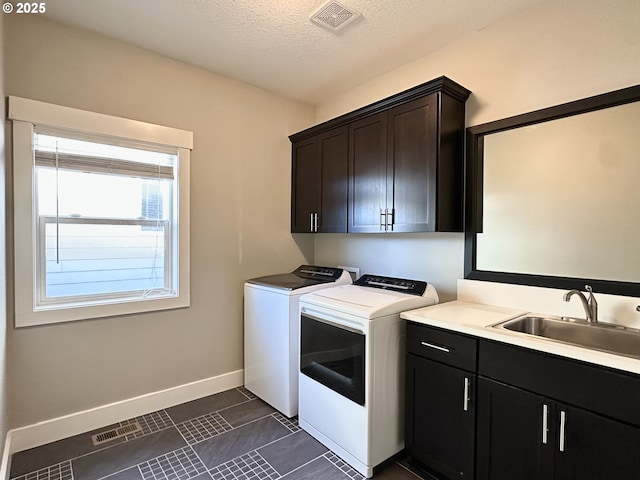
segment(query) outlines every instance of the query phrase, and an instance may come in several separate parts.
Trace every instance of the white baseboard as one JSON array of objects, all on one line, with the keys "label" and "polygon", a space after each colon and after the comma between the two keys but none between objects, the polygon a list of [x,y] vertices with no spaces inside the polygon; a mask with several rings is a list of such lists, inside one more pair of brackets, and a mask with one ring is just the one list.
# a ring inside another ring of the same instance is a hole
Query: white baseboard
[{"label": "white baseboard", "polygon": [[10,464],[11,452],[11,446],[12,432],[8,431],[5,439],[4,448],[0,462],[0,480],[9,480],[10,469],[11,463]]},{"label": "white baseboard", "polygon": [[[60,417],[19,428],[10,431],[5,449],[5,455],[32,448],[119,422],[131,418],[139,416],[243,385],[243,370],[236,371],[132,398]],[[7,480],[1,475],[4,471],[0,469],[0,480]],[[0,468],[5,468],[4,457]]]}]

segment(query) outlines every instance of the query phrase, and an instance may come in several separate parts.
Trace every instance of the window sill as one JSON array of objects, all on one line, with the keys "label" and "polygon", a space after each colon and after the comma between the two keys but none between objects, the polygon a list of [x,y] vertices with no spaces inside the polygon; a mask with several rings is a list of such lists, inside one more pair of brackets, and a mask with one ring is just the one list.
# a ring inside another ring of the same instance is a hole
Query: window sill
[{"label": "window sill", "polygon": [[15,311],[15,327],[17,328],[93,319],[173,309],[186,308],[190,306],[190,295],[185,295],[173,297],[161,297],[153,299],[146,298],[142,299],[130,299],[115,303],[70,307],[66,305],[32,311]]}]

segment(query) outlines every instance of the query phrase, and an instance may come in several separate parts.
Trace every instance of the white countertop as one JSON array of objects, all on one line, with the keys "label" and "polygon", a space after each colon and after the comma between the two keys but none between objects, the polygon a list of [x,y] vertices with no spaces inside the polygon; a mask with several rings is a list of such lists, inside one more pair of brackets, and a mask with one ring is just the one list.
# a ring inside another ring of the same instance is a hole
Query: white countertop
[{"label": "white countertop", "polygon": [[400,317],[414,322],[441,328],[543,352],[553,354],[629,372],[640,374],[640,360],[581,347],[560,343],[540,337],[500,329],[486,328],[493,325],[516,317],[529,312],[526,311],[468,302],[455,301],[403,312]]}]

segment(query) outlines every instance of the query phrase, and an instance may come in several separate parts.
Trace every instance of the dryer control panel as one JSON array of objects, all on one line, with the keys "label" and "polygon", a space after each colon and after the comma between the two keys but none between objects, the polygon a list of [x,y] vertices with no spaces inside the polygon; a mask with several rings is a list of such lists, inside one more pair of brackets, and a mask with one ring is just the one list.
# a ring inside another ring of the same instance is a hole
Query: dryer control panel
[{"label": "dryer control panel", "polygon": [[427,287],[427,282],[421,281],[382,276],[378,275],[364,274],[353,284],[355,285],[376,288],[419,296],[423,296],[425,294]]}]

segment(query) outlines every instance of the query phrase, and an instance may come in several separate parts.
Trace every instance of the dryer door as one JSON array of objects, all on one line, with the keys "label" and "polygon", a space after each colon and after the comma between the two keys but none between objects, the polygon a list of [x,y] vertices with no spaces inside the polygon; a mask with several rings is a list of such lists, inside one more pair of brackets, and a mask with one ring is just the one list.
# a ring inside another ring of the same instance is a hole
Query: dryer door
[{"label": "dryer door", "polygon": [[356,403],[365,405],[365,344],[366,336],[363,332],[347,326],[303,313],[301,317],[300,362],[300,371],[305,375]]}]

